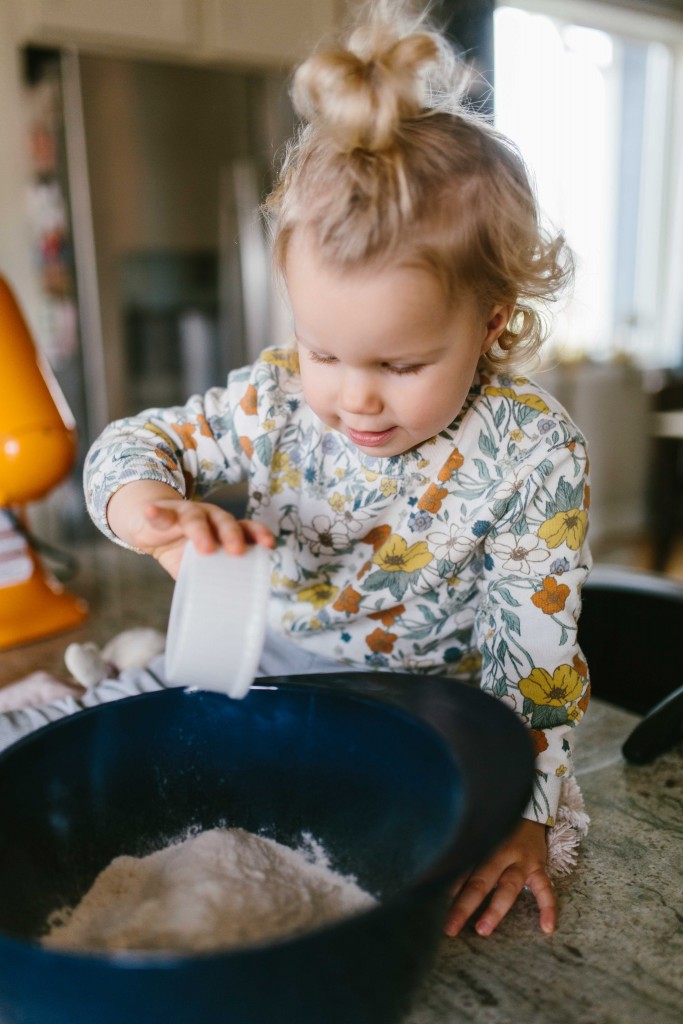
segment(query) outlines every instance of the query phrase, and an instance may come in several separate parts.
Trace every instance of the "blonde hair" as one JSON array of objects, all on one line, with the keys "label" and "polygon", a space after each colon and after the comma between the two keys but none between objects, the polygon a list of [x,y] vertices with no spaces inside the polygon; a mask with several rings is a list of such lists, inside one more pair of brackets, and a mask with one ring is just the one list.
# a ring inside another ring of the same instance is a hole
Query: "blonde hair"
[{"label": "blonde hair", "polygon": [[284,275],[288,247],[294,233],[305,232],[328,265],[342,270],[393,263],[430,268],[438,277],[450,302],[467,289],[487,309],[496,304],[514,305],[514,315],[487,357],[488,364],[502,368],[528,360],[538,349],[546,334],[545,310],[572,277],[574,260],[563,236],[543,229],[531,179],[516,146],[461,102],[467,79],[445,38],[399,0],[374,0],[344,46],[314,54],[296,70],[292,91],[293,105],[305,122],[288,147],[276,187],[263,205],[273,228],[275,267]]}]

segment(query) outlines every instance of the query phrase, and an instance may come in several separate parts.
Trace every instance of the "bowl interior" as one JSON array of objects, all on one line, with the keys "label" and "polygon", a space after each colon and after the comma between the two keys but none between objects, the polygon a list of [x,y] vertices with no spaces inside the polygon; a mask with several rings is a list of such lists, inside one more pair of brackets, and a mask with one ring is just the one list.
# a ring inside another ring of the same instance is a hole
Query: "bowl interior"
[{"label": "bowl interior", "polygon": [[57,908],[77,902],[114,855],[148,853],[193,827],[238,826],[295,846],[307,832],[324,845],[336,870],[354,875],[366,890],[385,899],[428,871],[457,833],[463,806],[463,779],[451,748],[434,730],[402,710],[347,693],[310,690],[301,684],[256,687],[240,702],[216,693],[170,689],[107,704],[55,723],[16,744],[0,757],[0,928],[11,936],[30,940],[40,935],[48,915]]}]

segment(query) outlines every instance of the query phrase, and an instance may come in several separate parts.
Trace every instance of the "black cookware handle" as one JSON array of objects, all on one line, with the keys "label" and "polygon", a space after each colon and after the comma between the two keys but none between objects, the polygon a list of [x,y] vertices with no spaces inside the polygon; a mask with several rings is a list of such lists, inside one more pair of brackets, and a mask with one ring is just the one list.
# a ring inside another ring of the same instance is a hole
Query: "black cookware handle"
[{"label": "black cookware handle", "polygon": [[683,738],[683,686],[681,686],[652,708],[630,734],[622,746],[622,752],[625,758],[632,763],[643,764],[650,762],[673,746]]}]

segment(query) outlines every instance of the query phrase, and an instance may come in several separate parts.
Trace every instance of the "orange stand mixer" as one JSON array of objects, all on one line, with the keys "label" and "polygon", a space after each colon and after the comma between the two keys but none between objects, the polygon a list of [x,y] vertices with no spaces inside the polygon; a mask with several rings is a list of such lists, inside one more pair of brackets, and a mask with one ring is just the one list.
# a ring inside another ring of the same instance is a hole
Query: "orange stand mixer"
[{"label": "orange stand mixer", "polygon": [[73,418],[51,370],[36,348],[14,296],[4,279],[0,275],[0,649],[16,646],[77,626],[88,615],[85,603],[67,592],[42,566],[34,549],[21,528],[24,504],[42,497],[68,474],[76,456],[77,436]]}]

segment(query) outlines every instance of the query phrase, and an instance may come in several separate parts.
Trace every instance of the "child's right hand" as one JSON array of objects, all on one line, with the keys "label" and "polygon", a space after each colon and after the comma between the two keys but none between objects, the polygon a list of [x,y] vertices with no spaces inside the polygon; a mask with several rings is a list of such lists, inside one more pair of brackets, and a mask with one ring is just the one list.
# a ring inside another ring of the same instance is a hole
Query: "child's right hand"
[{"label": "child's right hand", "polygon": [[271,548],[276,544],[272,532],[265,525],[249,520],[239,520],[215,504],[185,500],[167,485],[153,481],[138,481],[124,486],[111,497],[107,510],[107,516],[110,527],[117,536],[140,551],[152,555],[173,578],[177,578],[185,546],[190,540],[200,553],[210,553],[220,548],[233,555],[241,555],[252,542]]}]

